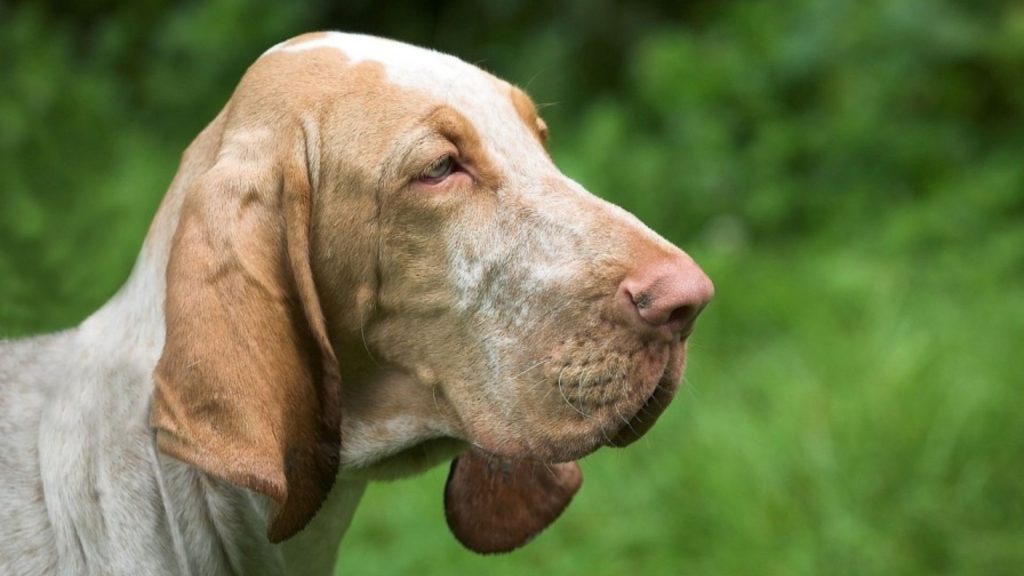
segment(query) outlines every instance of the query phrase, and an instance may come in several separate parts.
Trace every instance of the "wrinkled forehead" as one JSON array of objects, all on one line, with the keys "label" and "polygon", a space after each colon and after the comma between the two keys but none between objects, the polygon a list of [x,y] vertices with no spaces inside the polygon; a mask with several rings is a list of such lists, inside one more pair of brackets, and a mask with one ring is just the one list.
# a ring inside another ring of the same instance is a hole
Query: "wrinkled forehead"
[{"label": "wrinkled forehead", "polygon": [[519,89],[479,68],[450,55],[391,40],[364,35],[333,32],[323,32],[304,35],[281,43],[268,50],[266,54],[281,52],[297,54],[325,48],[334,49],[349,64],[372,62],[382,66],[387,81],[404,88],[413,89],[432,101],[423,104],[446,104],[458,111],[471,122],[489,151],[499,158],[519,155],[525,150],[542,150],[538,140],[538,120],[532,103]]}]

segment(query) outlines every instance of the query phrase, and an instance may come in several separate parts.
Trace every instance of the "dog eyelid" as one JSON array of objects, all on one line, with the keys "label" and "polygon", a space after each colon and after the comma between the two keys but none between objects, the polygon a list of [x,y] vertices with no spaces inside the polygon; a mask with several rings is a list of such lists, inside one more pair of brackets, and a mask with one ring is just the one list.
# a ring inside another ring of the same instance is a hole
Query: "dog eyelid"
[{"label": "dog eyelid", "polygon": [[430,184],[436,184],[443,181],[454,172],[458,169],[458,164],[452,154],[446,154],[437,158],[420,173],[418,180],[423,183]]}]

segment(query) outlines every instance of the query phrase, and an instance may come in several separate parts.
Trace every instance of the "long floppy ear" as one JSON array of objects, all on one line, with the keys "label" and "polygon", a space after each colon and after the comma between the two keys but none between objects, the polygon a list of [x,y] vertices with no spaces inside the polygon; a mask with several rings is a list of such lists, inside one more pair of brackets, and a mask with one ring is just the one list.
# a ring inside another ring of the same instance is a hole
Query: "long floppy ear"
[{"label": "long floppy ear", "polygon": [[455,459],[451,466],[445,490],[446,519],[450,529],[462,544],[473,551],[484,554],[508,552],[524,545],[558,518],[570,502],[582,483],[582,475],[577,463],[546,464],[526,461],[515,461],[493,458],[472,450]]},{"label": "long floppy ear", "polygon": [[213,475],[268,496],[274,503],[268,519],[268,539],[277,543],[302,529],[313,517],[335,481],[340,453],[340,381],[336,359],[327,337],[325,322],[313,281],[309,258],[311,187],[305,157],[274,159],[245,147],[223,149],[215,165],[197,179],[186,192],[167,267],[166,342],[155,372],[156,387],[150,422],[157,431],[160,450]]}]

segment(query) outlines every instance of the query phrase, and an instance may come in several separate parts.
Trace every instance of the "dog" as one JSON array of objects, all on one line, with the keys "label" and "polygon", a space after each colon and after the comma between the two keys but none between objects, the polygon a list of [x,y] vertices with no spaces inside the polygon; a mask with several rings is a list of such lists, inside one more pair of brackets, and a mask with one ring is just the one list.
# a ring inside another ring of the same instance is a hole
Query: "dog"
[{"label": "dog", "polygon": [[582,482],[577,460],[603,446],[626,446],[648,430],[676,393],[695,319],[714,294],[712,283],[691,258],[623,210],[594,196],[559,171],[546,151],[547,127],[524,91],[456,58],[398,42],[361,35],[327,32],[300,36],[269,49],[247,71],[226,106],[190,145],[150,228],[130,279],[109,302],[73,330],[0,344],[0,574],[331,574],[340,541],[368,480],[406,477],[453,459],[443,500],[452,533],[469,548],[483,554],[512,550],[539,533],[561,513]]}]

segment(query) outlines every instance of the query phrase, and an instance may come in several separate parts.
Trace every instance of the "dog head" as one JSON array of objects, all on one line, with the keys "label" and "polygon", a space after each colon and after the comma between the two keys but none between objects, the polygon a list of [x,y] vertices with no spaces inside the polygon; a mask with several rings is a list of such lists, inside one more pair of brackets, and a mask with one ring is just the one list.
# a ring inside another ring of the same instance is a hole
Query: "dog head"
[{"label": "dog head", "polygon": [[502,551],[519,545],[556,518],[580,484],[576,460],[602,446],[627,445],[648,430],[674,394],[685,364],[686,340],[714,288],[693,260],[626,212],[595,197],[560,172],[546,151],[547,128],[522,90],[456,58],[390,41],[354,35],[324,33],[300,37],[271,49],[250,68],[223,112],[191,146],[173,187],[178,214],[167,267],[166,344],[157,371],[153,418],[162,450],[213,474],[270,496],[277,506],[269,524],[271,540],[285,539],[306,524],[324,499],[340,465],[344,473],[383,469],[412,460],[424,465],[469,446],[452,467],[446,494],[449,523],[459,539],[477,551]]}]

